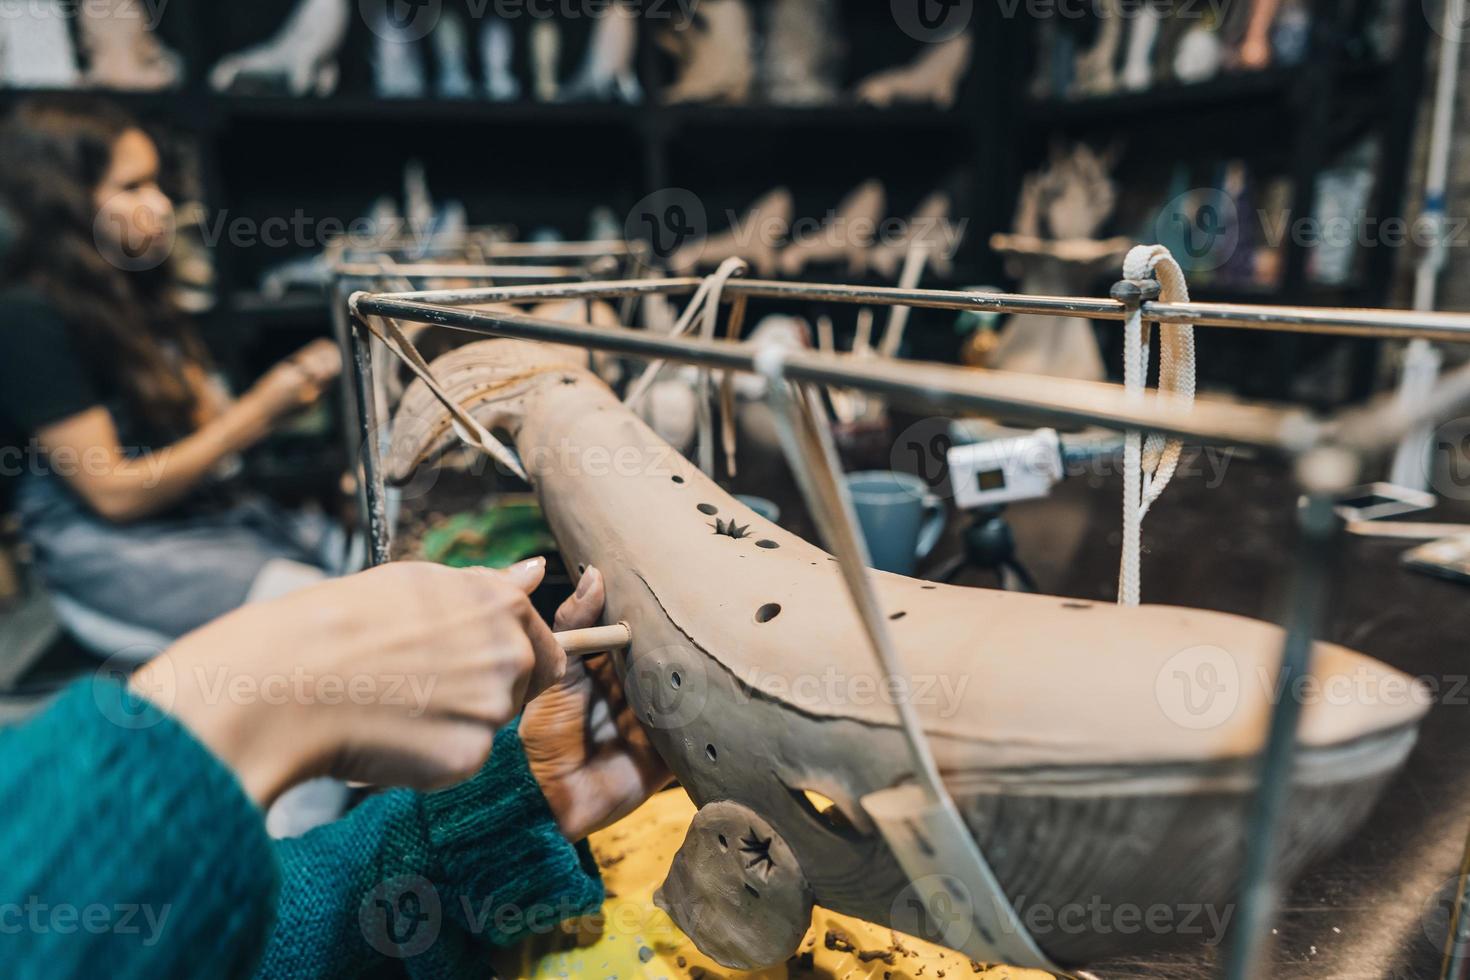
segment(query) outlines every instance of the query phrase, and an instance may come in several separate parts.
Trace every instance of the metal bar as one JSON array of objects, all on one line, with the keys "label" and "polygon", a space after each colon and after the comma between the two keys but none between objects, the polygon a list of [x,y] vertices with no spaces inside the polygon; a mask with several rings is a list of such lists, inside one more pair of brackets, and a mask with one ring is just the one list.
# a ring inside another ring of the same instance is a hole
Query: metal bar
[{"label": "metal bar", "polygon": [[348,326],[351,354],[350,363],[358,401],[357,409],[363,485],[370,539],[370,565],[375,566],[388,562],[391,554],[391,540],[387,517],[386,488],[383,475],[378,440],[380,436],[378,423],[372,360],[372,336],[362,324],[354,321]]},{"label": "metal bar", "polygon": [[[1353,310],[1284,306],[1152,302],[1144,304],[1144,318],[1152,322],[1192,324],[1196,326],[1383,338],[1420,338],[1470,344],[1470,315],[1387,310]],[[738,280],[727,284],[725,298],[745,297],[1018,314],[1056,315],[1090,319],[1123,321],[1127,314],[1124,305],[1113,299],[1041,296],[949,290],[908,290],[899,288],[777,282],[765,280]],[[607,298],[647,293],[679,294],[695,290],[700,280],[692,277],[611,282],[587,282],[547,288],[567,291],[528,294],[520,287],[451,290],[388,294],[395,298],[449,306],[549,298]]]},{"label": "metal bar", "polygon": [[1440,976],[1441,980],[1463,980],[1470,975],[1470,915],[1466,915],[1470,908],[1470,838],[1466,839],[1458,874],[1455,879],[1455,894],[1451,908],[1445,940]]},{"label": "metal bar", "polygon": [[[1314,643],[1328,604],[1328,591],[1333,568],[1332,556],[1339,526],[1331,493],[1310,494],[1301,515],[1302,540],[1298,544],[1291,588],[1293,605],[1288,618],[1281,662],[1272,690],[1276,695],[1261,765],[1259,788],[1250,814],[1240,897],[1240,910],[1225,961],[1225,976],[1231,980],[1248,980],[1273,974],[1262,962],[1282,883],[1272,872],[1281,838],[1280,823],[1289,801],[1298,729],[1303,707],[1298,691],[1299,682],[1310,674]],[[1300,464],[1306,468],[1314,461],[1309,457]]]},{"label": "metal bar", "polygon": [[586,268],[578,266],[492,265],[469,263],[438,263],[382,261],[368,262],[342,261],[333,266],[333,272],[340,276],[372,278],[388,275],[419,278],[427,277],[493,279],[521,279],[530,280],[564,278],[585,280]]},{"label": "metal bar", "polygon": [[652,294],[679,295],[695,291],[703,280],[695,277],[684,277],[535,285],[472,288],[383,293],[377,295],[381,297],[446,306],[456,306],[529,302],[544,299],[611,299]]},{"label": "metal bar", "polygon": [[[1135,428],[1213,443],[1249,446],[1290,453],[1301,452],[1315,443],[1322,427],[1304,412],[1199,399],[1192,408],[1168,394],[1152,393],[1141,399],[1128,397],[1111,385],[969,369],[945,365],[867,359],[805,350],[788,352],[785,371],[794,380],[867,389],[883,397],[925,405],[942,405],[979,411],[1000,411],[1054,424],[1097,424],[1119,429]],[[661,358],[710,367],[755,372],[755,350],[747,344],[667,337],[644,332],[556,322],[512,313],[439,307],[393,297],[360,293],[353,296],[359,312],[433,324],[480,334],[567,343],[651,359]],[[741,284],[733,279],[726,288]]]}]

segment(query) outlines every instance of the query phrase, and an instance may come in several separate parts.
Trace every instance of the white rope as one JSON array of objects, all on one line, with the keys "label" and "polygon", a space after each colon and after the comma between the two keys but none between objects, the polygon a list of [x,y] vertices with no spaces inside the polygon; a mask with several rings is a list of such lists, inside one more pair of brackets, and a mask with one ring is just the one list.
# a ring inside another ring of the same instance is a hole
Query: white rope
[{"label": "white rope", "polygon": [[[1183,448],[1182,442],[1152,432],[1145,441],[1137,430],[1126,435],[1124,466],[1123,537],[1119,584],[1119,604],[1131,606],[1139,605],[1141,589],[1141,528],[1144,517],[1175,475]],[[1159,390],[1175,394],[1187,403],[1193,403],[1196,389],[1196,364],[1193,326],[1182,324],[1162,324],[1160,331]],[[1123,278],[1137,281],[1157,277],[1161,287],[1160,301],[1167,303],[1188,303],[1190,294],[1182,271],[1166,246],[1136,246],[1125,258]],[[1124,388],[1132,397],[1141,398],[1147,384],[1152,323],[1145,332],[1141,312],[1135,311],[1125,323]]]}]

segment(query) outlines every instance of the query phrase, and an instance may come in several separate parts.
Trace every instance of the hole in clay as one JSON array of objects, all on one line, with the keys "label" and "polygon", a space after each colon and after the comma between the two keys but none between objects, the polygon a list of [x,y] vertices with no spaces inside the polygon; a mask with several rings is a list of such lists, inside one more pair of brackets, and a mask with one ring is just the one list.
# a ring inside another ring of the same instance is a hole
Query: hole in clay
[{"label": "hole in clay", "polygon": [[761,606],[756,612],[755,619],[757,623],[766,623],[772,620],[778,616],[782,607],[777,603],[768,603]]},{"label": "hole in clay", "polygon": [[903,619],[907,615],[906,611],[898,611],[889,616],[890,621],[897,621]]},{"label": "hole in clay", "polygon": [[684,484],[685,482],[684,478],[680,476],[676,475],[671,477],[672,482],[679,484]]},{"label": "hole in clay", "polygon": [[761,539],[756,542],[757,547],[770,550],[779,548],[779,544],[777,542],[767,539]]},{"label": "hole in clay", "polygon": [[714,515],[718,513],[718,508],[714,505],[706,503],[700,503],[697,508],[701,513],[708,515]]},{"label": "hole in clay", "polygon": [[717,756],[718,756],[716,748],[712,744],[706,745],[705,753],[709,761],[713,763],[717,761]]},{"label": "hole in clay", "polygon": [[719,834],[717,837],[719,845],[722,850],[728,850],[728,840],[723,834]]},{"label": "hole in clay", "polygon": [[584,574],[586,571],[586,567],[585,563],[583,563],[578,565],[579,574]]},{"label": "hole in clay", "polygon": [[938,586],[930,585],[925,585],[920,587],[923,590],[929,591],[936,590]]},{"label": "hole in clay", "polygon": [[824,795],[812,790],[786,788],[800,809],[810,818],[826,830],[848,841],[857,841],[862,839],[863,835],[851,822],[834,800]]},{"label": "hole in clay", "polygon": [[753,897],[759,899],[761,894],[752,886],[747,883],[744,886],[746,891]]},{"label": "hole in clay", "polygon": [[1079,610],[1091,609],[1091,604],[1083,602],[1066,602],[1062,604],[1064,609]]},{"label": "hole in clay", "polygon": [[673,688],[677,689],[682,686],[682,677],[679,671],[673,671],[670,678],[670,681]]}]

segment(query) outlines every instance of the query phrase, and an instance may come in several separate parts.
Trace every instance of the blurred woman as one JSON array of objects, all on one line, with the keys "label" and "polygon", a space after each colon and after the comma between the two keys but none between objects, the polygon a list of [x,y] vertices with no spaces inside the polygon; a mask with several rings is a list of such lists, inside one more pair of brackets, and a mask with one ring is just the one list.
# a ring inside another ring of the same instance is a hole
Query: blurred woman
[{"label": "blurred woman", "polygon": [[94,619],[171,640],[256,596],[336,572],[342,551],[340,532],[322,517],[291,512],[244,493],[221,476],[237,454],[268,435],[284,416],[314,402],[340,372],[340,355],[329,342],[316,342],[270,371],[243,396],[232,401],[212,378],[208,353],[172,298],[167,259],[172,245],[173,205],[159,185],[159,153],[153,142],[127,114],[106,102],[61,98],[22,102],[0,130],[0,216],[9,227],[9,245],[0,255],[0,442],[28,447],[15,496],[25,535],[66,624],[85,634]]}]

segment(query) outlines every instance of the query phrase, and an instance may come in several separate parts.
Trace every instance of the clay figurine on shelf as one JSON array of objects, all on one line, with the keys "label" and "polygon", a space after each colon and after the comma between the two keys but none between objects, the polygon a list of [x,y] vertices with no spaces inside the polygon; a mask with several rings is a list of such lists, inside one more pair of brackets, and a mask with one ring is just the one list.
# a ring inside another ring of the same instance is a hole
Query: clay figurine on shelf
[{"label": "clay figurine on shelf", "polygon": [[952,204],[949,194],[943,191],[936,191],[923,200],[910,218],[903,224],[904,232],[901,236],[877,244],[868,255],[868,265],[879,277],[892,280],[897,276],[912,246],[917,244],[925,247],[928,266],[941,276],[949,276],[953,267],[953,256],[959,245],[962,232],[961,226],[950,220]]},{"label": "clay figurine on shelf", "polygon": [[521,85],[513,70],[514,48],[514,35],[510,24],[505,20],[490,13],[486,15],[480,34],[481,63],[483,67],[485,92],[489,100],[497,102],[509,102],[519,100],[521,93]]},{"label": "clay figurine on shelf", "polygon": [[881,182],[875,179],[866,181],[849,193],[815,233],[793,239],[780,255],[780,271],[787,277],[799,276],[810,264],[845,262],[848,275],[860,278],[867,268],[868,253],[880,224],[885,217],[886,193]]},{"label": "clay figurine on shelf", "polygon": [[[1068,153],[1055,147],[1048,168],[1025,179],[1017,209],[1014,234],[992,236],[991,247],[1006,258],[1010,272],[1021,281],[1020,291],[1029,295],[1077,295],[1086,292],[1090,284],[1110,266],[1119,264],[1134,242],[1126,238],[1096,239],[1097,234],[1114,210],[1117,193],[1110,173],[1114,154],[1100,155],[1081,143]],[[1028,315],[1012,316],[988,353],[990,368],[1100,382],[1107,374],[1091,322],[1071,317]]]},{"label": "clay figurine on shelf", "polygon": [[438,98],[453,99],[469,98],[474,94],[475,84],[468,67],[469,55],[469,36],[464,20],[453,11],[444,11],[430,36],[436,63],[435,91]]},{"label": "clay figurine on shelf", "polygon": [[21,88],[69,88],[78,84],[81,76],[69,27],[69,15],[61,0],[29,0],[0,7],[0,85]]},{"label": "clay figurine on shelf", "polygon": [[969,66],[973,41],[968,33],[962,33],[944,42],[930,45],[909,65],[879,72],[860,82],[854,90],[858,102],[886,108],[899,103],[930,103],[945,109],[952,107],[957,99],[959,86]]},{"label": "clay figurine on shelf", "polygon": [[336,55],[346,35],[353,7],[348,0],[301,0],[292,14],[272,38],[264,43],[225,57],[210,72],[210,85],[218,91],[228,91],[245,85],[283,89],[291,95],[329,96],[335,89],[340,75]]},{"label": "clay figurine on shelf", "polygon": [[[699,809],[656,900],[702,951],[733,970],[774,968],[796,952],[815,905],[915,934],[940,936],[866,807],[870,794],[914,783],[913,762],[878,670],[832,557],[738,502],[670,448],[585,367],[585,350],[491,339],[464,346],[432,364],[449,394],[487,428],[513,439],[568,569],[596,565],[606,582],[605,621],[629,624],[633,643],[611,656],[632,709]],[[1080,895],[1103,908],[1231,908],[1241,871],[1272,695],[1284,635],[1278,627],[1235,615],[1173,607],[1136,607],[944,585],[879,572],[872,582],[890,625],[915,710],[964,823],[1043,953],[1066,967],[1203,940],[1182,930],[1097,928],[1087,915],[1065,926],[1025,911],[1074,907]],[[1416,680],[1347,647],[1319,642],[1311,667],[1313,690],[1410,691],[1417,696],[1306,699],[1274,872],[1287,878],[1343,843],[1360,825],[1413,746],[1426,703]],[[446,410],[415,380],[395,415],[386,472],[399,483],[457,442]]]},{"label": "clay figurine on shelf", "polygon": [[100,11],[94,3],[81,5],[80,46],[87,58],[86,81],[89,85],[117,90],[160,90],[178,86],[182,75],[181,56],[162,45],[155,27],[147,22],[144,10],[137,0],[117,0]]},{"label": "clay figurine on shelf", "polygon": [[554,21],[547,19],[537,19],[532,24],[529,44],[532,75],[532,91],[538,102],[554,102],[559,94],[558,70],[561,48],[561,30]]},{"label": "clay figurine on shelf", "polygon": [[1120,77],[1121,86],[1128,91],[1142,91],[1154,86],[1154,55],[1161,31],[1162,13],[1151,3],[1143,3],[1129,22],[1128,38],[1124,64]]},{"label": "clay figurine on shelf", "polygon": [[1207,81],[1219,73],[1224,60],[1224,49],[1218,33],[1213,27],[1198,23],[1186,31],[1180,39],[1174,59],[1173,70],[1179,81],[1192,84]]},{"label": "clay figurine on shelf", "polygon": [[838,73],[842,43],[839,38],[834,0],[775,0],[770,9],[761,65],[762,87],[767,101],[773,104],[796,105],[820,105],[834,103],[839,96]]},{"label": "clay figurine on shelf", "polygon": [[777,273],[779,250],[784,243],[792,223],[794,204],[791,192],[783,187],[777,187],[761,197],[727,231],[684,245],[673,253],[668,260],[669,271],[676,274],[684,274],[701,267],[714,267],[732,257],[745,259],[757,276],[768,279]]},{"label": "clay figurine on shelf", "polygon": [[707,102],[744,103],[749,100],[754,79],[754,42],[751,9],[745,0],[705,0],[691,9],[690,20],[671,27],[658,35],[658,44],[678,61],[677,78],[664,93],[666,103]]},{"label": "clay figurine on shelf", "polygon": [[1272,58],[1271,33],[1280,5],[1280,0],[1253,0],[1244,38],[1232,59],[1237,67],[1249,70],[1260,70],[1269,67]]},{"label": "clay figurine on shelf", "polygon": [[1092,46],[1077,56],[1071,95],[1075,97],[1093,97],[1109,95],[1117,90],[1119,83],[1116,65],[1124,34],[1124,21],[1121,0],[1102,0],[1099,11],[1097,35]]},{"label": "clay figurine on shelf", "polygon": [[372,62],[375,94],[382,98],[422,98],[427,94],[428,86],[425,62],[416,37],[407,26],[394,17],[390,16],[386,6],[374,5],[364,8],[373,42]]},{"label": "clay figurine on shelf", "polygon": [[614,99],[631,104],[641,101],[642,93],[636,74],[635,63],[638,35],[638,14],[627,2],[614,2],[597,17],[583,64],[578,73],[561,91],[560,98],[566,101],[610,101]]}]

